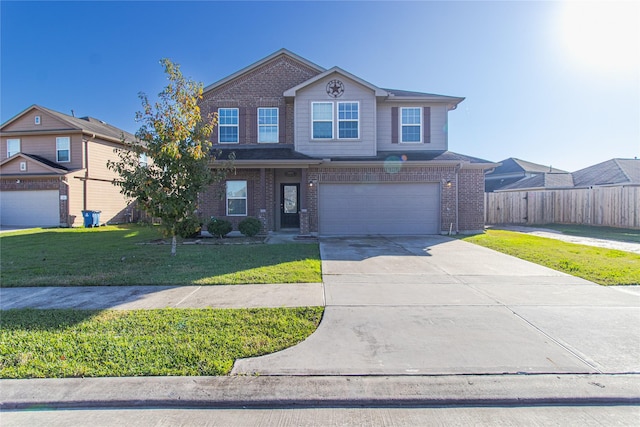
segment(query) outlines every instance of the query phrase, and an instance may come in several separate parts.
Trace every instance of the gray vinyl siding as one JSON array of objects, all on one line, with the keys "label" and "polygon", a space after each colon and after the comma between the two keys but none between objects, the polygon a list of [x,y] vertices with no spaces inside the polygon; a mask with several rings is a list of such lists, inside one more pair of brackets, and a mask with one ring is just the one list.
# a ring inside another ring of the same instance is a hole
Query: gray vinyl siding
[{"label": "gray vinyl siding", "polygon": [[[448,110],[446,106],[437,104],[393,103],[380,102],[377,107],[377,146],[379,151],[413,151],[436,150],[448,150],[448,143],[446,130]],[[427,144],[422,143],[420,144],[402,143],[392,144],[391,115],[391,107],[430,107],[431,115],[430,128],[431,126],[431,142]]]},{"label": "gray vinyl siding", "polygon": [[[376,103],[373,91],[342,76],[331,75],[298,92],[295,99],[295,149],[299,152],[313,157],[368,156],[376,155]],[[311,110],[313,102],[334,102],[334,139],[328,140],[312,140],[312,129]],[[359,138],[355,140],[337,138],[337,103],[346,101],[359,101]],[[343,82],[345,87],[344,94],[336,99],[326,94],[326,83],[336,78]]]}]

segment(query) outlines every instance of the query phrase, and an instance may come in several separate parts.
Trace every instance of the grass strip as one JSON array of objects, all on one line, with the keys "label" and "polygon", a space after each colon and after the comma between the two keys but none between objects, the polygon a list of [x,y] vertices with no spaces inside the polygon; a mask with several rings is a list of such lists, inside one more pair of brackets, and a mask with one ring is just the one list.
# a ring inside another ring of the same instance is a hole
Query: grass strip
[{"label": "grass strip", "polygon": [[563,242],[558,240],[509,231],[488,229],[486,233],[472,236],[461,237],[462,240],[479,245],[585,279],[603,285],[640,285],[640,255],[628,252]]},{"label": "grass strip", "polygon": [[230,245],[180,245],[176,257],[171,257],[169,245],[149,244],[161,238],[158,227],[128,225],[103,227],[92,229],[42,229],[1,234],[0,239],[2,254],[0,261],[1,287],[28,286],[81,286],[104,285],[202,285],[280,283],[314,283],[322,281],[320,256],[318,243],[310,243]]},{"label": "grass strip", "polygon": [[66,310],[44,310],[24,309],[3,311],[0,329],[0,378],[57,378],[72,377],[196,375],[224,375],[229,373],[236,359],[267,354],[295,345],[306,338],[317,328],[323,313],[322,307],[301,308],[221,309],[171,309],[126,311]]}]

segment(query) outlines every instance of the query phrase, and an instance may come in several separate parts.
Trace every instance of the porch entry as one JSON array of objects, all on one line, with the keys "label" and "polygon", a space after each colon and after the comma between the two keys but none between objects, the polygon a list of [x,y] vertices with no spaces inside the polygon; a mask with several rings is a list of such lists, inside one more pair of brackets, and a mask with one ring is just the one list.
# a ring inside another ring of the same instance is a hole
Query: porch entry
[{"label": "porch entry", "polygon": [[300,202],[300,184],[281,184],[281,216],[280,214],[281,221],[280,228],[299,228],[300,226],[299,206]]}]

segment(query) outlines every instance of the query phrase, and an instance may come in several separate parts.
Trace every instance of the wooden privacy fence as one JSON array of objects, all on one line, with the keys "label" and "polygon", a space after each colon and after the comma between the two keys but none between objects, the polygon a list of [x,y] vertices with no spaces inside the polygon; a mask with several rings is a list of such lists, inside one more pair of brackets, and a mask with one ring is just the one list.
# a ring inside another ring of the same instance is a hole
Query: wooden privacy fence
[{"label": "wooden privacy fence", "polygon": [[553,223],[593,225],[629,228],[640,228],[640,187],[599,187],[588,189],[553,190],[537,191],[505,192],[485,193],[485,223],[490,224],[548,224]]}]

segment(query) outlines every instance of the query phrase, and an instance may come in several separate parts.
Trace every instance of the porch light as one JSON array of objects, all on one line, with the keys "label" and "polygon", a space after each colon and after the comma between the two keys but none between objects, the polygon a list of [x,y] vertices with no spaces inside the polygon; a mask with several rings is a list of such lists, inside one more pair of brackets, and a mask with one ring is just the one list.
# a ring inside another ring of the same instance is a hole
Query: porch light
[{"label": "porch light", "polygon": [[315,181],[313,180],[309,180],[308,185],[310,188],[314,186],[315,185]]},{"label": "porch light", "polygon": [[447,180],[446,183],[446,187],[449,188],[453,185],[452,184],[451,180]]}]

